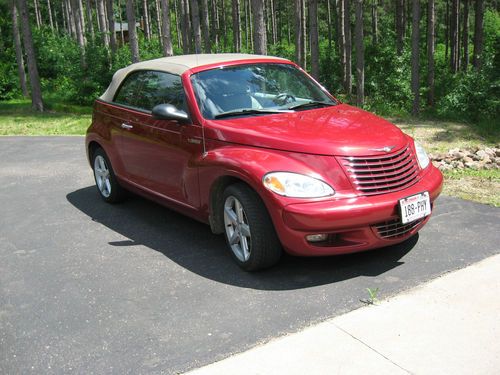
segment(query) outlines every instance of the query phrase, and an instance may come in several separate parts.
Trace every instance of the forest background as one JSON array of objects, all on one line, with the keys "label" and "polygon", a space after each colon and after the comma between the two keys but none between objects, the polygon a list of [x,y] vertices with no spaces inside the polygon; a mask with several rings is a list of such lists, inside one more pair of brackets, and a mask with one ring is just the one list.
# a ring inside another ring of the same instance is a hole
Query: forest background
[{"label": "forest background", "polygon": [[499,126],[500,106],[500,19],[498,2],[481,0],[249,0],[0,0],[0,102],[29,96],[35,110],[42,111],[48,107],[43,103],[67,103],[90,106],[95,98],[102,94],[116,70],[133,62],[165,56],[193,53],[239,52],[267,54],[288,58],[302,66],[332,93],[340,99],[386,116],[422,115],[434,118],[454,119],[496,132]]}]

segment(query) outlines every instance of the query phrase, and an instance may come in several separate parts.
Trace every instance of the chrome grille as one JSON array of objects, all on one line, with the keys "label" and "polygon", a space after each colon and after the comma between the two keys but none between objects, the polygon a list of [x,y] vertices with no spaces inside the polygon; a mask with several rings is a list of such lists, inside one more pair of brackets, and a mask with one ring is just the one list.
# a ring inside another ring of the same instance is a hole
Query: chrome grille
[{"label": "chrome grille", "polygon": [[356,157],[342,157],[342,163],[356,190],[365,195],[373,195],[386,193],[400,190],[412,185],[417,181],[419,168],[415,156],[410,148],[408,147],[391,154],[378,156]]},{"label": "chrome grille", "polygon": [[426,218],[422,218],[413,222],[405,224],[401,223],[400,219],[392,220],[377,224],[373,226],[376,230],[378,234],[381,238],[388,239],[393,239],[403,237],[405,236],[414,229],[422,223]]}]

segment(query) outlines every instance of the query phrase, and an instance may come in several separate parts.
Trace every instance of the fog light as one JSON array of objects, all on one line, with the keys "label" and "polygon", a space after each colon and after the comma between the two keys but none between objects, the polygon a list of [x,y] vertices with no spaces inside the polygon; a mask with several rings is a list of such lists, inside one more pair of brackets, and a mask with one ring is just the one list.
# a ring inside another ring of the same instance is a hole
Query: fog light
[{"label": "fog light", "polygon": [[319,242],[324,241],[327,239],[328,235],[326,234],[311,234],[306,236],[306,240],[309,242]]}]

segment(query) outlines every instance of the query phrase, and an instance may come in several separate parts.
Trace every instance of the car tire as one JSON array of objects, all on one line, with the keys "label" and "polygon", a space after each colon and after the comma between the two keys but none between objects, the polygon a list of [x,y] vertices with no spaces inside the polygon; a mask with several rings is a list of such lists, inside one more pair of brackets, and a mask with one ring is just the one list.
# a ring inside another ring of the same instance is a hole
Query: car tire
[{"label": "car tire", "polygon": [[270,267],[277,263],[281,257],[282,249],[280,242],[276,234],[273,223],[263,202],[256,192],[246,185],[241,183],[228,186],[223,194],[222,211],[224,223],[226,240],[234,259],[241,268],[247,271],[255,271]]},{"label": "car tire", "polygon": [[99,194],[104,201],[108,203],[118,203],[124,200],[125,196],[125,190],[119,185],[108,157],[102,148],[97,148],[92,155],[92,165],[96,186]]}]

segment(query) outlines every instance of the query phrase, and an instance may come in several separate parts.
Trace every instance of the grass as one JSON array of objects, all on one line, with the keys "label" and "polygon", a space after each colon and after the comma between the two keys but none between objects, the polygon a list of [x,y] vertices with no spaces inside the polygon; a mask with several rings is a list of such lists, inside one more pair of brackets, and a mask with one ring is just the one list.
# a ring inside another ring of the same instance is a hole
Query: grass
[{"label": "grass", "polygon": [[[42,114],[32,111],[30,101],[24,100],[13,100],[6,102],[0,102],[0,135],[83,135],[91,121],[91,108],[79,106],[63,104],[53,100],[46,103],[47,111]],[[421,143],[430,154],[443,153],[454,148],[466,148],[499,146],[500,140],[500,126],[494,123],[473,125],[454,122],[425,119],[400,118],[391,120],[405,132]],[[458,197],[500,207],[500,170],[466,170],[444,172],[445,179],[444,194]]]},{"label": "grass", "polygon": [[41,113],[31,110],[31,102],[27,100],[12,100],[5,102],[0,102],[0,135],[23,135],[27,136],[46,135],[83,135],[90,124],[91,120],[91,108],[52,102],[45,103],[46,111]]}]

